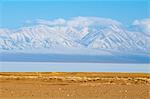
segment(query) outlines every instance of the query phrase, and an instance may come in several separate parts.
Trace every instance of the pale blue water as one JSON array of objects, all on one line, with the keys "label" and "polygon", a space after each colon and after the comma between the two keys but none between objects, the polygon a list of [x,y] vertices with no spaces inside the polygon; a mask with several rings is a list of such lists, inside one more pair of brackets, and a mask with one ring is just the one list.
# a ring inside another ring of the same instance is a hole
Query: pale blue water
[{"label": "pale blue water", "polygon": [[74,63],[52,62],[0,62],[0,72],[141,72],[150,73],[150,64],[127,64],[111,63]]},{"label": "pale blue water", "polygon": [[128,64],[132,63],[136,64],[138,63],[149,64],[150,62],[150,56],[148,55],[125,55],[127,54],[123,55],[118,54],[116,55],[77,55],[69,54],[71,55],[59,54],[43,54],[21,53],[0,53],[0,62],[70,62],[75,63],[75,62],[79,63],[84,62],[91,63],[89,62],[94,63],[128,63]]}]

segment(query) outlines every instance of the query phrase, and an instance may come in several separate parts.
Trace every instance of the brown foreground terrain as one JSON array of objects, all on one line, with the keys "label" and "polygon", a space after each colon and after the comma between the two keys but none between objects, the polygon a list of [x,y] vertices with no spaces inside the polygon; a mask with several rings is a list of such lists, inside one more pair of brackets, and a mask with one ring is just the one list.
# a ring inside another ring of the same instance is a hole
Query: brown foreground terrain
[{"label": "brown foreground terrain", "polygon": [[34,72],[17,72],[19,73],[0,72],[0,99],[150,99],[150,74],[138,73],[101,73],[89,72],[91,73],[85,72],[65,72]]}]

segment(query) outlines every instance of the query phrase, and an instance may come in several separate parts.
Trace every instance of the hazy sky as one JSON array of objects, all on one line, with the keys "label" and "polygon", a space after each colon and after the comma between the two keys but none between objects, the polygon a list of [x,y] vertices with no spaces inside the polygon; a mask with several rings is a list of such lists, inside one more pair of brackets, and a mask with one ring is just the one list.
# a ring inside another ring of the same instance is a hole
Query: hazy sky
[{"label": "hazy sky", "polygon": [[135,20],[138,19],[149,18],[150,16],[149,12],[150,10],[150,0],[20,0],[20,3],[19,0],[1,0],[0,3],[0,28],[14,28],[21,27],[25,22],[29,20],[42,19],[48,19],[63,18],[67,19],[72,17],[83,16],[92,16],[97,17],[112,18],[112,19],[120,21],[125,24],[131,23]]}]

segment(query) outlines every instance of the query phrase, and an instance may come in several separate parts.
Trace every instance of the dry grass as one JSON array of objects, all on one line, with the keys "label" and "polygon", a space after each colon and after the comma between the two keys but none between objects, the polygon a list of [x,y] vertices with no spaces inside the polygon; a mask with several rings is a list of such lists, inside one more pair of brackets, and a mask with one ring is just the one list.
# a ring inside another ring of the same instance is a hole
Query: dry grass
[{"label": "dry grass", "polygon": [[85,72],[5,72],[7,73],[1,72],[0,75],[0,79],[5,79],[24,80],[26,79],[31,80],[37,80],[51,82],[55,81],[56,82],[76,83],[79,82],[90,82],[105,83],[109,83],[126,84],[142,84],[142,83],[146,84],[150,84],[150,74],[146,73],[105,73]]}]

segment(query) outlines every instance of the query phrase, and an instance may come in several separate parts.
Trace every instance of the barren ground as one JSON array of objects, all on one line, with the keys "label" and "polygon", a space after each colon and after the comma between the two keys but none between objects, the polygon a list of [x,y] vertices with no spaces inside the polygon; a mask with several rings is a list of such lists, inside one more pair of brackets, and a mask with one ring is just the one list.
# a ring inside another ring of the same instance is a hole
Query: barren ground
[{"label": "barren ground", "polygon": [[85,72],[81,73],[81,72],[77,73],[77,72],[46,72],[38,73],[40,72],[27,72],[29,73],[22,72],[14,73],[4,72],[6,73],[1,72],[0,75],[0,99],[150,99],[150,74],[138,73],[101,73],[89,72],[91,73]]}]

